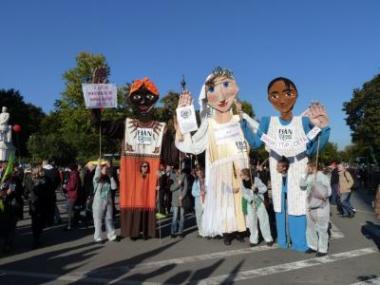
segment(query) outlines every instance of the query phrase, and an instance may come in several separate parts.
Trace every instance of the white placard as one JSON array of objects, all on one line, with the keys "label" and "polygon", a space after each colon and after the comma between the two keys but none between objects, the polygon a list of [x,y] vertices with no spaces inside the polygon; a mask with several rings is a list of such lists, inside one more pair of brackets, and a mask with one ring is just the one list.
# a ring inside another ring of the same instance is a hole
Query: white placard
[{"label": "white placard", "polygon": [[195,131],[198,129],[195,112],[194,105],[189,105],[191,106],[180,107],[176,109],[177,119],[180,130],[182,134],[185,134],[190,132]]},{"label": "white placard", "polygon": [[85,101],[86,108],[92,109],[107,108],[117,108],[117,87],[113,84],[82,84],[82,89]]},{"label": "white placard", "polygon": [[235,123],[230,123],[219,126],[218,127],[214,129],[214,134],[217,146],[218,145],[230,143],[234,143],[242,140],[240,129],[240,124],[237,122],[233,122]]}]

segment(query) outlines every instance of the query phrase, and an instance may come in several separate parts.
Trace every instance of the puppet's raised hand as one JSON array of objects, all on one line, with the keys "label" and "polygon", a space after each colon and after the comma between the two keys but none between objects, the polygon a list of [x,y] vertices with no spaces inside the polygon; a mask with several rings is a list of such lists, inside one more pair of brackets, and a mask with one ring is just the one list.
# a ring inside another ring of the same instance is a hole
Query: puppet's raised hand
[{"label": "puppet's raised hand", "polygon": [[319,102],[315,102],[310,105],[309,109],[305,115],[309,118],[312,124],[320,128],[323,128],[329,125],[329,119],[326,111],[323,105],[322,106]]},{"label": "puppet's raised hand", "polygon": [[192,101],[192,97],[190,92],[189,91],[185,91],[180,95],[177,108],[182,107],[188,106],[191,105]]}]

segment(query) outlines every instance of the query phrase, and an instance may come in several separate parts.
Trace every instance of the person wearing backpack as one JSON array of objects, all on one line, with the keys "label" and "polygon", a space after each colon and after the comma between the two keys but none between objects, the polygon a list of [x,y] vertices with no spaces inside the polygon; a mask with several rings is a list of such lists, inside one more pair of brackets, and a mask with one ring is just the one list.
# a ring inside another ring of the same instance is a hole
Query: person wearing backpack
[{"label": "person wearing backpack", "polygon": [[352,178],[351,174],[347,171],[342,163],[338,164],[339,186],[340,199],[343,212],[342,216],[345,217],[354,217],[354,212],[350,203],[350,197],[351,189],[354,184],[353,178]]}]

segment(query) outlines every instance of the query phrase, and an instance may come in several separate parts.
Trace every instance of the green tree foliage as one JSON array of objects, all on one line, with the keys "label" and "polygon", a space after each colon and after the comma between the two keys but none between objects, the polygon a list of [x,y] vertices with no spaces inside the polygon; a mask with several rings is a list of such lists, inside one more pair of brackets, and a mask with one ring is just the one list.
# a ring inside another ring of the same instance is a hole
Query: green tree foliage
[{"label": "green tree foliage", "polygon": [[350,101],[343,103],[343,111],[345,111],[347,116],[346,121],[352,132],[352,140],[358,147],[362,149],[362,152],[367,152],[368,158],[374,162],[380,160],[380,113],[378,109],[380,105],[380,74],[364,84],[361,89],[355,89],[353,92],[353,96]]},{"label": "green tree foliage", "polygon": [[17,90],[11,89],[7,90],[1,89],[0,92],[0,106],[6,106],[10,115],[10,119],[9,124],[13,125],[18,124],[21,126],[21,132],[17,134],[13,133],[13,144],[17,147],[19,151],[17,154],[24,157],[28,155],[27,151],[26,142],[29,136],[33,133],[39,130],[41,122],[45,116],[41,108],[35,106],[29,103],[25,103],[23,98]]},{"label": "green tree foliage", "polygon": [[[336,162],[342,160],[342,159],[339,153],[337,144],[329,142],[328,142],[324,148],[319,154],[319,163],[326,165],[330,164],[331,162],[336,161]],[[315,156],[314,158],[311,159],[315,159]]]}]

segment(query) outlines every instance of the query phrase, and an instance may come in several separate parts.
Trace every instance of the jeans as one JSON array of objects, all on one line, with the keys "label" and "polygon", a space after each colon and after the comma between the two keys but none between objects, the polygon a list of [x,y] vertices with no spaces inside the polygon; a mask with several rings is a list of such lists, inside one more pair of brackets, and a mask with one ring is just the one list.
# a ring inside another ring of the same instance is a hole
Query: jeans
[{"label": "jeans", "polygon": [[201,224],[202,220],[203,208],[200,195],[199,197],[194,197],[194,201],[195,205],[194,205],[196,220],[197,225],[199,234],[201,234],[202,230],[202,226]]},{"label": "jeans", "polygon": [[340,197],[342,205],[343,212],[343,216],[348,216],[353,214],[352,206],[351,205],[349,200],[350,198],[350,193],[348,192],[346,193],[341,193]]},{"label": "jeans", "polygon": [[340,185],[336,184],[334,184],[331,186],[332,190],[332,195],[330,197],[330,203],[333,205],[337,205],[339,203],[338,198],[339,200],[338,186]]},{"label": "jeans", "polygon": [[175,234],[177,231],[178,215],[179,213],[179,226],[178,233],[181,234],[183,233],[184,225],[184,212],[185,212],[183,207],[173,207],[173,215],[171,227],[171,234]]}]

